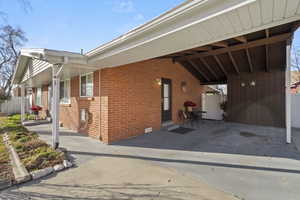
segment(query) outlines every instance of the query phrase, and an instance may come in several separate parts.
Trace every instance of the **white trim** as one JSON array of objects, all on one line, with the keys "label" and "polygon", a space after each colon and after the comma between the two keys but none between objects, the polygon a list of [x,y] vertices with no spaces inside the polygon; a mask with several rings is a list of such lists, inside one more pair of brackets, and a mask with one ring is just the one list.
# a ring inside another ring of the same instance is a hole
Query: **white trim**
[{"label": "white trim", "polygon": [[291,143],[292,136],[291,135],[291,89],[290,91],[291,83],[291,64],[290,60],[291,52],[291,46],[289,43],[286,48],[286,86],[285,84],[286,89],[285,94],[286,92],[286,141],[288,144]]},{"label": "white trim", "polygon": [[25,86],[23,83],[21,86],[21,121],[22,125],[25,120]]},{"label": "white trim", "polygon": [[62,102],[60,99],[60,105],[67,105],[71,104],[71,79],[67,78],[67,79],[60,80],[60,86],[62,81],[63,83],[64,81],[64,90],[65,88],[65,82],[68,81],[69,81],[69,86],[68,91],[69,95],[68,102]]},{"label": "white trim", "polygon": [[[79,96],[84,98],[87,97],[93,97],[94,93],[94,72],[88,72],[90,73],[81,74],[79,77]],[[90,96],[82,96],[81,93],[81,77],[84,76],[88,76],[89,75],[92,74],[91,78],[92,76],[92,87],[93,85],[92,91],[92,95]]]}]

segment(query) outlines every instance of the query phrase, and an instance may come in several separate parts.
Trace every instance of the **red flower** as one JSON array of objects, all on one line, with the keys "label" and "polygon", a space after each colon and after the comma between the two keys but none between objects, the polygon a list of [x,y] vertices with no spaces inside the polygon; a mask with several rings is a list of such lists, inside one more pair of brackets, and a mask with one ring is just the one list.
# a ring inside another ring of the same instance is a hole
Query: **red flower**
[{"label": "red flower", "polygon": [[190,101],[186,101],[185,103],[184,101],[184,106],[187,107],[195,107],[196,105],[194,102]]},{"label": "red flower", "polygon": [[39,105],[35,105],[31,107],[31,110],[34,111],[38,111],[42,110],[42,107],[38,106]]}]

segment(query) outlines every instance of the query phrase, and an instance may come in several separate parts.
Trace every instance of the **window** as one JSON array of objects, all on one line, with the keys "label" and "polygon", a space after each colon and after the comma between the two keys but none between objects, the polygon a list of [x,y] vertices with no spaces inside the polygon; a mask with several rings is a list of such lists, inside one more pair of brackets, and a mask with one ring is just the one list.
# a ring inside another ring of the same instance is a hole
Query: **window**
[{"label": "window", "polygon": [[36,105],[42,106],[42,89],[40,88],[36,88],[35,102],[35,106]]},{"label": "window", "polygon": [[92,97],[93,95],[93,73],[88,73],[90,74],[81,75],[80,78],[80,96],[83,97]]},{"label": "window", "polygon": [[63,80],[65,81],[61,81],[60,84],[60,103],[65,104],[69,104],[70,102],[70,80]]}]

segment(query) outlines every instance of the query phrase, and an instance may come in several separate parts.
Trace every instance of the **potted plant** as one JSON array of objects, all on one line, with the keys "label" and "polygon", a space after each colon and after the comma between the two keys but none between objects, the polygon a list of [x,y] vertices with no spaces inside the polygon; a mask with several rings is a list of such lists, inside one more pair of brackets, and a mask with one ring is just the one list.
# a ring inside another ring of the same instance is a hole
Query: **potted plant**
[{"label": "potted plant", "polygon": [[37,105],[35,105],[31,107],[31,110],[35,116],[35,120],[37,120],[38,119],[39,111],[43,110],[41,109],[43,108]]},{"label": "potted plant", "polygon": [[186,101],[185,103],[184,101],[184,107],[185,107],[187,112],[192,112],[193,108],[197,106],[196,105],[194,102],[190,101]]}]

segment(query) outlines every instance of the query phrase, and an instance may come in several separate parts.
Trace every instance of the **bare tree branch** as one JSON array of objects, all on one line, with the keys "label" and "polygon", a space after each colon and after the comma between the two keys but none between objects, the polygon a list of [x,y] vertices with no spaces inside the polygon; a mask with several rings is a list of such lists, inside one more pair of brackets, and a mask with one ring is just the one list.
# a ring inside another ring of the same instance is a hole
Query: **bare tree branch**
[{"label": "bare tree branch", "polygon": [[291,67],[293,72],[292,77],[292,79],[296,82],[300,81],[300,46],[296,46],[294,45],[292,46],[291,61]]},{"label": "bare tree branch", "polygon": [[4,99],[10,96],[12,85],[11,87],[11,83],[16,63],[20,54],[19,50],[27,40],[25,36],[25,33],[19,28],[15,28],[11,26],[7,25],[6,26],[0,27],[0,88],[1,92],[0,97],[2,99]]}]

